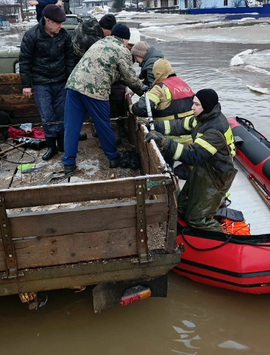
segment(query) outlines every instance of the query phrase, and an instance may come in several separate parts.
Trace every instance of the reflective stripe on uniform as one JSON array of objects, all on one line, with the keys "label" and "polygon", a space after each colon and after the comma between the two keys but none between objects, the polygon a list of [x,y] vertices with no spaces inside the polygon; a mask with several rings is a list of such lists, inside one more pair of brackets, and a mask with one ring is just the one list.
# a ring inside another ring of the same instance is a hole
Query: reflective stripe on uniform
[{"label": "reflective stripe on uniform", "polygon": [[153,103],[154,101],[155,109],[156,109],[158,105],[160,102],[160,101],[159,97],[154,94],[150,92],[148,92],[149,101],[150,99]]},{"label": "reflective stripe on uniform", "polygon": [[177,142],[178,143],[180,143],[185,145],[193,143],[192,137],[191,135],[187,135],[175,136],[170,135],[170,138]]},{"label": "reflective stripe on uniform", "polygon": [[170,122],[168,121],[164,121],[164,135],[169,135],[171,131]]},{"label": "reflective stripe on uniform", "polygon": [[205,149],[210,153],[213,155],[217,152],[217,149],[206,141],[200,138],[196,138],[194,142],[195,143],[196,143]]},{"label": "reflective stripe on uniform", "polygon": [[183,144],[179,143],[178,142],[177,147],[175,153],[173,157],[174,160],[178,160],[180,157],[182,153],[184,146]]},{"label": "reflective stripe on uniform", "polygon": [[234,157],[236,154],[236,147],[235,147],[233,134],[231,128],[229,127],[227,131],[224,134],[225,138],[231,157]]},{"label": "reflective stripe on uniform", "polygon": [[184,118],[184,129],[190,131],[191,131],[191,128],[189,124],[191,119],[194,117],[192,116],[188,116]]},{"label": "reflective stripe on uniform", "polygon": [[[182,113],[178,113],[177,115],[173,115],[158,117],[153,118],[158,121],[170,120],[183,118],[190,114],[191,111],[189,111]],[[191,116],[187,116],[190,117],[194,117],[193,115]]]},{"label": "reflective stripe on uniform", "polygon": [[172,99],[172,95],[168,87],[165,86],[165,91],[167,100],[171,100]]},{"label": "reflective stripe on uniform", "polygon": [[192,127],[195,128],[197,124],[197,121],[195,117],[192,123]]}]

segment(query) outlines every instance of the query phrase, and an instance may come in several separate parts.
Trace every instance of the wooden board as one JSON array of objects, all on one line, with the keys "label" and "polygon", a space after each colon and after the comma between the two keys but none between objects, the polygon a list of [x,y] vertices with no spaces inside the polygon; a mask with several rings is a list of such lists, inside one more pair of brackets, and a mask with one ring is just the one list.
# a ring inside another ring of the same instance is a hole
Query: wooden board
[{"label": "wooden board", "polygon": [[[131,202],[115,204],[111,206],[93,206],[68,210],[42,212],[24,213],[9,217],[10,228],[15,246],[19,268],[55,265],[90,260],[107,259],[117,257],[123,257],[136,254],[136,201]],[[146,202],[146,216],[147,224],[161,223],[167,220],[168,214],[168,207],[166,202],[155,200]],[[5,270],[4,256],[2,242],[0,242],[0,270]]]},{"label": "wooden board", "polygon": [[27,99],[22,93],[22,88],[20,76],[19,74],[0,74],[0,110],[7,111],[10,115],[12,124],[30,122],[37,123],[35,122],[40,122],[40,116],[38,111],[33,97]]}]

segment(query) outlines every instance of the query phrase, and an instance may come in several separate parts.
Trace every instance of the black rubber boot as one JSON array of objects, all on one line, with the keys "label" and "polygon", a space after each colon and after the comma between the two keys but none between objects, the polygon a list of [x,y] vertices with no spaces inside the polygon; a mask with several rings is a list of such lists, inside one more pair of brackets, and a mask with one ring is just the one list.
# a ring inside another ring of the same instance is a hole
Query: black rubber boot
[{"label": "black rubber boot", "polygon": [[59,133],[58,135],[57,133],[57,147],[59,152],[64,152],[64,134]]},{"label": "black rubber boot", "polygon": [[73,165],[64,165],[64,171],[66,175],[68,174],[72,174],[76,168],[76,164],[71,164]]},{"label": "black rubber boot", "polygon": [[46,141],[48,149],[46,153],[42,156],[42,159],[46,161],[49,160],[58,153],[58,150],[56,146],[56,138],[50,137],[45,139],[47,140]]},{"label": "black rubber boot", "polygon": [[109,161],[109,167],[111,168],[115,168],[119,167],[120,163],[120,157],[118,156],[117,158],[111,159]]}]

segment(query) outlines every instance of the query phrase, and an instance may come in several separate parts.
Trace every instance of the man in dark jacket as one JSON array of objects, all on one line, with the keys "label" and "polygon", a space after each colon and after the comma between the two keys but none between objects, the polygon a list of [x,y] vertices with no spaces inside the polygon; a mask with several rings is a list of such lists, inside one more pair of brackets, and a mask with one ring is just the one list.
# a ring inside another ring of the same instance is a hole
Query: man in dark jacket
[{"label": "man in dark jacket", "polygon": [[[156,131],[149,132],[146,138],[146,142],[153,138],[165,153],[169,154],[174,160],[178,160],[192,167],[186,182],[178,198],[178,209],[180,216],[185,219],[189,226],[203,230],[224,232],[220,225],[213,217],[220,205],[222,200],[229,189],[236,174],[232,159],[235,154],[235,148],[233,136],[231,129],[226,118],[221,111],[221,107],[218,101],[218,96],[214,90],[210,89],[204,89],[197,92],[194,97],[192,109],[194,113],[195,117],[187,117],[183,120],[161,121],[154,121]],[[162,135],[166,132],[174,135],[191,134],[193,139],[193,143],[188,145],[184,145]]]},{"label": "man in dark jacket", "polygon": [[133,55],[136,62],[138,62],[140,67],[141,67],[141,71],[139,77],[139,79],[143,80],[144,85],[146,85],[150,88],[151,88],[155,79],[152,71],[154,63],[159,59],[164,57],[164,55],[159,50],[154,47],[150,47],[148,43],[143,41],[139,41],[141,42],[136,43],[131,50],[132,55]]},{"label": "man in dark jacket", "polygon": [[[19,59],[20,63],[20,72],[23,90],[23,94],[27,97],[34,95],[35,102],[39,111],[48,148],[48,150],[42,157],[43,160],[49,160],[60,151],[63,151],[64,124],[65,86],[66,81],[74,66],[74,60],[72,43],[69,34],[61,27],[66,18],[64,11],[59,7],[55,5],[47,5],[43,12],[44,16],[37,25],[28,30],[24,35],[22,41]],[[56,148],[56,139],[58,146]]]}]

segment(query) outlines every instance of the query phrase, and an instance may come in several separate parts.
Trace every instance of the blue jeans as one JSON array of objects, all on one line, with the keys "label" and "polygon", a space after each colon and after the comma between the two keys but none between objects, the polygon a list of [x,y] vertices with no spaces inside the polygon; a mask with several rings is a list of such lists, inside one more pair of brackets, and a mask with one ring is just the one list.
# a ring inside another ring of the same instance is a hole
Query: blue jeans
[{"label": "blue jeans", "polygon": [[44,131],[45,137],[50,138],[55,137],[59,134],[64,134],[64,112],[66,92],[65,87],[65,83],[57,83],[59,84],[37,85],[33,85],[33,89],[35,102],[40,114]]},{"label": "blue jeans", "polygon": [[113,159],[118,157],[118,153],[116,148],[114,132],[110,120],[110,108],[109,101],[104,101],[91,98],[73,90],[67,89],[66,98],[64,124],[65,128],[64,145],[64,154],[62,157],[62,161],[64,165],[70,165],[75,164],[78,148],[79,134],[85,117],[85,113],[88,112],[94,124],[102,148],[108,159]]}]

